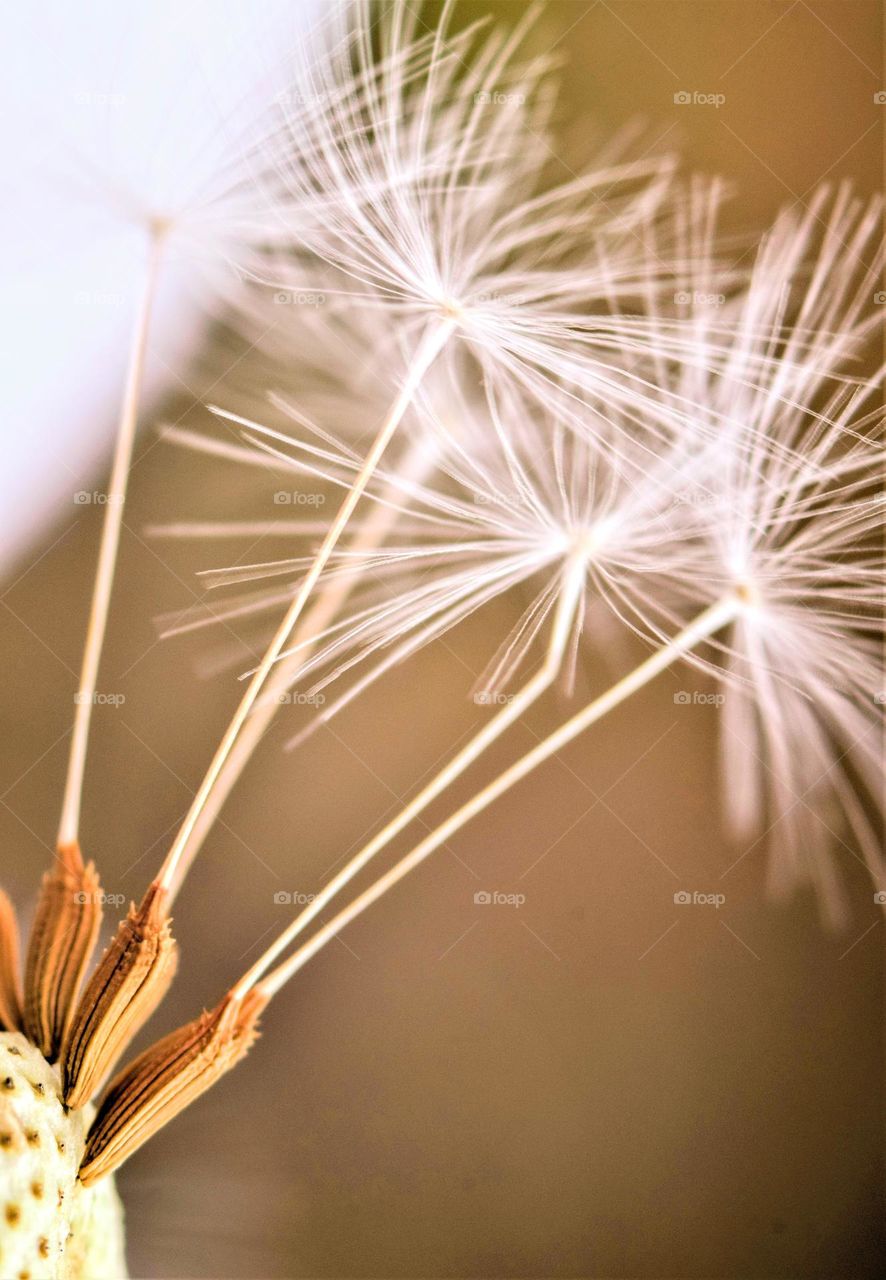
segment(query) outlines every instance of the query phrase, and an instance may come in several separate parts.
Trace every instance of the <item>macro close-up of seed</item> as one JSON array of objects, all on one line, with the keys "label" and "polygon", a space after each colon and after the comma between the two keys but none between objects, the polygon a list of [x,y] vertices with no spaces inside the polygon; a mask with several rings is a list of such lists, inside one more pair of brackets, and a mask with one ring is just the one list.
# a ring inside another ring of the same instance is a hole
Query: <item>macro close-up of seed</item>
[{"label": "macro close-up of seed", "polygon": [[128,1276],[317,1280],[506,1280],[875,1280],[883,1264],[884,695],[884,8],[879,0],[145,0],[40,1],[11,7],[0,108],[7,248],[0,715],[0,1278],[12,1280],[124,1280]]}]

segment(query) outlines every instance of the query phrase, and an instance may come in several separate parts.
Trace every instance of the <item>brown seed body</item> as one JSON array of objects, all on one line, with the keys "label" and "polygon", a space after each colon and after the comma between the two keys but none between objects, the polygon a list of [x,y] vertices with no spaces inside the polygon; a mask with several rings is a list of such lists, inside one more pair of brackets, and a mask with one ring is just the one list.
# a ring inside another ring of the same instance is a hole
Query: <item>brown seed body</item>
[{"label": "brown seed body", "polygon": [[27,953],[24,990],[24,1026],[28,1035],[49,1061],[55,1061],[71,1018],[78,989],[96,943],[102,915],[99,877],[92,863],[84,865],[79,845],[71,844],[59,847],[56,866],[44,875]]},{"label": "brown seed body", "polygon": [[80,1177],[87,1186],[119,1166],[137,1148],[243,1058],[257,1037],[257,1021],[267,1002],[267,996],[255,990],[239,1001],[227,996],[216,1007],[157,1042],[125,1068],[110,1085],[90,1133]]},{"label": "brown seed body", "polygon": [[97,1092],[131,1039],[150,1016],[165,994],[176,970],[177,951],[166,906],[167,894],[152,885],[138,909],[133,903],[83,992],[62,1049],[61,1064],[65,1103],[71,1107],[83,1107]]},{"label": "brown seed body", "polygon": [[18,924],[15,910],[7,894],[0,888],[0,1027],[12,1031],[21,1029],[23,1016],[19,957],[20,953]]}]

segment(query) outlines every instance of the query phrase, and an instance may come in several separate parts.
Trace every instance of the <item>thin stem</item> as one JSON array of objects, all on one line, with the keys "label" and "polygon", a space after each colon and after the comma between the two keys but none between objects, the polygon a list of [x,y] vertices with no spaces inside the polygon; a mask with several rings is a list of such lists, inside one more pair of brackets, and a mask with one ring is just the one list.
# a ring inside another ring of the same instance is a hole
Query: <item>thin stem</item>
[{"label": "thin stem", "polygon": [[575,557],[567,565],[545,659],[540,669],[513,697],[431,780],[375,837],[356,854],[279,936],[233,989],[234,996],[242,996],[253,987],[274,961],[339,891],[350,882],[359,871],[495,742],[551,685],[558,675],[569,641],[582,591],[585,573],[585,557]]},{"label": "thin stem", "polygon": [[184,854],[199,816],[212,793],[221,771],[258,696],[270,671],[283,649],[359,500],[367,486],[428,369],[451,335],[456,323],[455,319],[445,319],[427,331],[415,354],[402,387],[329,529],[309,570],[253,676],[222,739],[158,876],[157,884],[170,891],[170,901],[180,887],[185,868],[183,864]]},{"label": "thin stem", "polygon": [[118,424],[115,449],[106,501],[100,547],[75,706],[75,713],[58,835],[59,848],[72,845],[78,841],[81,802],[91,718],[95,699],[98,672],[107,623],[138,416],[138,407],[143,383],[147,342],[164,238],[163,229],[152,229],[149,258],[132,334],[128,367]]},{"label": "thin stem", "polygon": [[[315,651],[320,637],[341,610],[358,581],[356,570],[350,574],[334,579],[321,588],[314,606],[306,613],[296,628],[292,638],[294,652],[280,660],[268,679],[266,688],[251,712],[217,779],[216,783],[195,823],[180,862],[176,879],[179,883],[197,854],[243,770],[259,744],[281,704],[281,699]],[[356,566],[384,543],[402,512],[392,503],[379,503],[374,506],[359,533],[352,539],[349,549],[355,554]],[[406,459],[405,468],[408,473],[424,473],[432,462],[424,441],[413,459]]]},{"label": "thin stem", "polygon": [[551,756],[645,685],[680,657],[733,621],[742,604],[735,596],[717,602],[702,613],[679,634],[604,693],[594,700],[501,774],[427,836],[408,854],[319,930],[259,984],[263,993],[273,995],[330,940],[472,819]]}]

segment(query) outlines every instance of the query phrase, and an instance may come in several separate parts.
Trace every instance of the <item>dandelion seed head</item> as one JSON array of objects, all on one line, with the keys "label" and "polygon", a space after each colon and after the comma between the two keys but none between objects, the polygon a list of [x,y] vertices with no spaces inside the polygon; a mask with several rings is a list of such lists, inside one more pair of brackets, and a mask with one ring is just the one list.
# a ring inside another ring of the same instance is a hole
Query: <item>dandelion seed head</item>
[{"label": "dandelion seed head", "polygon": [[[720,718],[725,799],[731,825],[743,839],[770,845],[770,880],[781,892],[805,883],[815,886],[826,920],[839,922],[845,908],[836,861],[861,856],[874,876],[883,875],[880,780],[883,709],[874,696],[881,685],[884,582],[883,418],[879,374],[866,378],[856,371],[873,323],[864,295],[879,260],[876,217],[840,192],[829,210],[820,192],[814,219],[782,218],[760,252],[766,271],[759,271],[735,309],[736,353],[719,373],[684,374],[709,410],[716,407],[721,433],[696,478],[705,498],[699,507],[702,559],[698,576],[682,584],[695,607],[718,593],[738,597],[735,620],[706,661],[729,685]],[[769,365],[748,359],[766,349],[779,358]]]}]

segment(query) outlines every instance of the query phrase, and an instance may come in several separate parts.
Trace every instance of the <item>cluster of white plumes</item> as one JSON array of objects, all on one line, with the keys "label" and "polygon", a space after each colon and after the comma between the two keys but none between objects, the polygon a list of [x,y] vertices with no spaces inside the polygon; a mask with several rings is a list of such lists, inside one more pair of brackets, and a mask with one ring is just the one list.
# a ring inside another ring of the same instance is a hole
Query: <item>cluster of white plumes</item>
[{"label": "cluster of white plumes", "polygon": [[[147,184],[136,130],[126,165],[98,186],[137,243],[141,281],[74,721],[55,872],[45,878],[25,989],[34,1009],[59,1011],[55,972],[72,1002],[98,930],[98,914],[83,915],[84,956],[68,940],[67,916],[98,897],[69,891],[95,872],[80,856],[79,819],[90,725],[150,341],[163,322],[162,280],[196,282],[202,305],[240,331],[256,351],[247,383],[220,378],[213,430],[168,435],[254,475],[270,471],[284,498],[331,496],[330,504],[282,502],[268,521],[181,522],[165,536],[250,539],[233,564],[204,571],[209,586],[238,588],[209,609],[209,621],[233,623],[281,615],[142,906],[124,921],[77,1005],[82,1044],[105,1045],[103,1023],[132,1032],[153,1006],[142,994],[141,946],[156,947],[159,996],[175,964],[169,912],[193,858],[280,703],[296,689],[311,706],[300,741],[395,667],[506,593],[523,603],[515,625],[491,645],[475,692],[487,709],[480,726],[294,918],[215,1008],[137,1057],[105,1098],[85,1156],[89,1177],[102,1177],[244,1055],[266,1002],[340,930],[523,777],[674,663],[686,661],[726,688],[721,720],[726,807],[735,829],[769,839],[776,888],[812,884],[830,920],[843,911],[835,848],[840,844],[881,880],[883,417],[874,355],[882,209],[842,190],[820,191],[802,213],[789,208],[755,246],[719,234],[719,183],[679,178],[676,165],[627,135],[601,150],[585,174],[552,182],[550,59],[521,54],[528,22],[509,32],[449,29],[450,5],[432,29],[413,0],[334,0],[295,48],[291,83],[233,118],[193,166],[161,163]],[[577,661],[620,676],[452,813],[306,939],[294,945],[325,907],[557,683],[573,702]],[[0,897],[0,988],[11,1033],[20,1029],[14,913]],[[88,1097],[93,1078],[67,1081],[65,1099]],[[205,615],[177,617],[173,632],[205,625]],[[41,1054],[65,1045],[54,1024]],[[283,554],[266,554],[268,539],[283,539]]]},{"label": "cluster of white plumes", "polygon": [[[94,159],[76,129],[71,168],[99,208],[151,252],[133,350],[106,535],[82,684],[95,683],[139,394],[145,386],[145,342],[164,326],[162,283],[196,281],[203,307],[227,317],[257,348],[250,385],[220,387],[216,434],[173,433],[192,446],[341,494],[342,509],[308,507],[242,530],[250,539],[297,538],[294,555],[246,556],[207,575],[210,586],[240,584],[210,615],[226,621],[286,612],[170,857],[167,882],[177,884],[279,702],[289,688],[330,695],[308,732],[421,648],[505,592],[523,594],[522,616],[488,653],[480,689],[511,698],[439,777],[464,769],[556,680],[568,686],[579,654],[623,654],[618,631],[635,632],[661,665],[681,658],[728,684],[722,719],[726,808],[738,830],[771,832],[773,879],[781,886],[812,880],[831,915],[840,911],[832,848],[844,840],[882,875],[879,835],[882,428],[870,350],[875,328],[880,211],[843,191],[819,193],[804,212],[785,211],[755,249],[718,233],[719,183],[680,179],[675,162],[630,133],[600,148],[589,168],[558,185],[549,125],[555,99],[549,56],[531,49],[531,17],[510,31],[426,25],[420,6],[345,0],[308,11],[313,25],[272,81],[245,75],[220,127],[200,115],[212,96],[194,75],[183,100],[169,99],[188,127],[189,151],[142,134],[150,92],[136,79],[75,90],[78,106],[101,107],[111,124]],[[89,715],[79,712],[62,833],[75,838]],[[240,526],[221,520],[211,527],[184,523],[169,534],[235,536]]]},{"label": "cluster of white plumes", "polygon": [[[523,590],[525,611],[491,656],[479,684],[484,691],[511,691],[544,653],[567,685],[580,648],[613,644],[618,626],[701,666],[728,685],[722,718],[724,784],[729,815],[740,831],[770,832],[774,881],[781,886],[813,881],[830,916],[841,911],[832,848],[848,840],[881,877],[877,807],[882,703],[878,640],[882,622],[882,417],[877,408],[878,375],[864,374],[877,319],[880,206],[822,189],[805,212],[786,211],[753,249],[718,235],[718,183],[679,181],[668,158],[609,156],[561,188],[548,185],[546,60],[515,63],[518,36],[416,31],[403,5],[374,33],[368,9],[345,5],[331,25],[328,57],[305,54],[303,98],[286,107],[293,149],[278,173],[290,207],[322,202],[296,253],[272,256],[235,318],[265,353],[261,381],[216,410],[221,434],[184,441],[291,478],[348,494],[357,479],[364,496],[341,537],[326,551],[315,586],[317,601],[335,601],[283,644],[248,744],[251,751],[281,689],[336,690],[305,732],[334,715],[365,687],[501,593]],[[313,508],[301,523],[308,549],[210,572],[209,586],[241,584],[208,618],[233,620],[281,606],[317,564],[312,545],[326,524]],[[399,397],[397,433],[367,471],[365,448]],[[250,527],[251,541],[298,533],[291,518]],[[679,639],[694,618],[714,607],[710,629],[688,646]],[[166,533],[204,536],[205,526],[184,524]],[[220,523],[211,532],[233,537],[239,526]],[[308,304],[286,306],[299,290]]]}]

